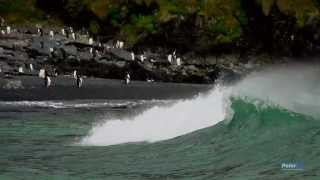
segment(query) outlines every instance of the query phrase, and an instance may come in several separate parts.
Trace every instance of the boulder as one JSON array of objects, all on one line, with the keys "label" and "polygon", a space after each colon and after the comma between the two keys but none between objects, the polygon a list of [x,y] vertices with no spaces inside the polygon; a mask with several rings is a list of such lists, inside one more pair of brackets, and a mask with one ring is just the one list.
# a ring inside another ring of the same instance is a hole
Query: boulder
[{"label": "boulder", "polygon": [[112,48],[111,50],[110,48],[110,53],[112,54],[114,58],[120,60],[131,61],[131,53],[123,49],[117,48]]},{"label": "boulder", "polygon": [[67,56],[77,56],[78,52],[77,48],[75,47],[77,46],[71,45],[65,45],[61,47],[61,49],[66,55]]},{"label": "boulder", "polygon": [[56,49],[59,48],[59,44],[56,43],[58,42],[48,39],[50,38],[44,37],[34,37],[32,41],[31,46],[29,48],[29,53],[33,56],[43,55],[50,56],[51,52],[50,53],[50,48]]}]

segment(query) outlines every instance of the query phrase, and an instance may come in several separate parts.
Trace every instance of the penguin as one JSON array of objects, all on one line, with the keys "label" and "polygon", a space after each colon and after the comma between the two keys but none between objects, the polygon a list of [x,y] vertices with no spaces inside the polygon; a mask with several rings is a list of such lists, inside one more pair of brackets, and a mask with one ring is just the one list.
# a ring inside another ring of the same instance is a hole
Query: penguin
[{"label": "penguin", "polygon": [[24,73],[23,67],[20,66],[18,69],[19,74],[20,73]]},{"label": "penguin", "polygon": [[62,35],[65,36],[66,34],[64,27],[61,31]]},{"label": "penguin", "polygon": [[120,44],[119,46],[119,40],[117,40],[116,43],[115,48],[119,48]]},{"label": "penguin", "polygon": [[140,56],[140,61],[143,62],[144,62],[145,58],[143,54],[141,55]]},{"label": "penguin", "polygon": [[31,72],[32,71],[34,70],[33,65],[34,64],[29,64],[29,68]]},{"label": "penguin", "polygon": [[74,32],[73,31],[71,35],[73,40],[76,40],[76,36]]},{"label": "penguin", "polygon": [[54,48],[49,48],[49,54],[50,52],[49,56],[52,57],[53,56]]},{"label": "penguin", "polygon": [[177,66],[181,66],[181,58],[179,56],[176,60],[176,64]]},{"label": "penguin", "polygon": [[93,38],[89,38],[89,43],[88,41],[89,45],[93,45]]},{"label": "penguin", "polygon": [[50,76],[46,75],[45,80],[45,87],[49,88],[51,85],[51,80]]},{"label": "penguin", "polygon": [[49,33],[49,34],[52,40],[54,37],[54,32],[51,30]]},{"label": "penguin", "polygon": [[9,34],[11,33],[11,27],[9,26],[7,26],[6,30],[8,35]]},{"label": "penguin", "polygon": [[54,68],[53,71],[54,76],[57,77],[58,75],[58,73],[56,68]]},{"label": "penguin", "polygon": [[44,79],[45,79],[45,75],[46,73],[44,69],[40,69],[39,74],[38,73],[39,78]]},{"label": "penguin", "polygon": [[124,48],[124,42],[120,41],[119,43],[119,47],[120,49]]},{"label": "penguin", "polygon": [[83,78],[79,75],[77,75],[77,80],[76,81],[78,89],[79,88],[81,88],[83,84]]},{"label": "penguin", "polygon": [[170,53],[168,56],[168,62],[171,63],[172,63],[172,55]]},{"label": "penguin", "polygon": [[130,83],[131,78],[129,73],[127,73],[125,79],[125,83],[128,84]]},{"label": "penguin", "polygon": [[78,71],[74,70],[73,75],[74,79],[77,79],[77,72]]}]

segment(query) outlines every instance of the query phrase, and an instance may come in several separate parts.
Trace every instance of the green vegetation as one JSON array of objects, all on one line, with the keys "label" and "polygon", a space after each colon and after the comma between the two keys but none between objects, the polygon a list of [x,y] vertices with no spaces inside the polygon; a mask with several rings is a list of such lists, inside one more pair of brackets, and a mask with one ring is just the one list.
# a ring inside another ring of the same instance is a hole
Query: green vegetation
[{"label": "green vegetation", "polygon": [[318,3],[316,1],[310,0],[262,0],[257,1],[261,4],[263,12],[267,17],[270,13],[272,8],[275,7],[280,10],[283,14],[290,16],[295,17],[299,26],[302,27],[305,25],[307,19],[310,18],[315,17],[319,17],[319,13],[320,8]]},{"label": "green vegetation", "polygon": [[155,20],[153,16],[133,15],[132,15],[130,23],[126,25],[125,26],[121,31],[121,35],[126,39],[127,43],[132,44],[133,44],[146,37],[151,34],[156,33],[155,22]]},{"label": "green vegetation", "polygon": [[[163,27],[169,24],[182,24],[186,22],[193,27],[198,27],[201,32],[200,37],[206,37],[211,45],[229,44],[235,42],[242,36],[250,18],[253,18],[248,16],[248,10],[244,8],[243,4],[258,8],[262,8],[258,10],[265,16],[276,16],[275,11],[289,17],[293,17],[296,21],[297,27],[303,28],[310,18],[319,17],[319,0],[256,0],[252,1],[238,0],[9,0],[0,0],[0,16],[4,16],[9,22],[16,23],[21,23],[25,22],[36,23],[43,22],[48,20],[47,15],[54,17],[54,21],[76,22],[80,26],[87,26],[90,31],[94,34],[105,33],[112,33],[119,36],[130,44],[134,44],[141,41],[150,36],[166,34]],[[172,28],[179,28],[179,26],[172,26]],[[58,4],[55,8],[54,4]]]},{"label": "green vegetation", "polygon": [[1,1],[0,2],[0,15],[5,15],[7,21],[15,23],[22,23],[24,24],[30,22],[40,21],[43,17],[43,15],[41,11],[34,6],[36,0],[13,0],[7,1],[3,0]]}]

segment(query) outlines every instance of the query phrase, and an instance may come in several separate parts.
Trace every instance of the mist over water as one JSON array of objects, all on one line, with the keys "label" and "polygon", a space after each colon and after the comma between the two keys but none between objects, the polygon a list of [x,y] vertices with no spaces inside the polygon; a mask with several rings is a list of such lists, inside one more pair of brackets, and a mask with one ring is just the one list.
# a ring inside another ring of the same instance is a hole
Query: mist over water
[{"label": "mist over water", "polygon": [[232,92],[233,96],[241,97],[245,97],[253,100],[257,99],[273,105],[277,105],[289,110],[295,112],[318,117],[320,114],[319,110],[320,108],[320,66],[316,64],[311,65],[301,64],[285,65],[267,68],[262,71],[256,72],[249,75],[235,86],[234,85]]},{"label": "mist over water", "polygon": [[239,82],[229,87],[216,86],[208,95],[200,95],[192,99],[180,101],[173,105],[165,107],[156,106],[135,117],[124,120],[113,119],[106,121],[103,125],[99,125],[93,128],[87,137],[83,138],[81,142],[82,145],[104,146],[111,145],[134,142],[155,142],[170,139],[190,133],[197,130],[212,126],[224,120],[232,118],[232,113],[230,97],[243,98],[254,101],[257,100],[261,101],[268,105],[276,105],[294,112],[312,116],[319,116],[320,102],[320,87],[319,83],[320,71],[320,67],[312,65],[296,65],[271,67],[261,71],[252,73]]}]

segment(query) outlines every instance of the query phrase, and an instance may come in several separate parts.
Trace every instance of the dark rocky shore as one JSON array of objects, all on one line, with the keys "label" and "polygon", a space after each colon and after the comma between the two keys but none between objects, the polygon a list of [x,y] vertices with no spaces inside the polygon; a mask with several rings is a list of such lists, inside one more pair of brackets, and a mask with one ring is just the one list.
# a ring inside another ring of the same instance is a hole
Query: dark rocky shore
[{"label": "dark rocky shore", "polygon": [[[88,99],[165,99],[188,98],[211,89],[212,85],[217,79],[222,77],[227,81],[231,81],[259,66],[262,61],[257,62],[253,59],[245,63],[241,63],[236,55],[228,55],[204,58],[190,54],[175,54],[182,60],[181,64],[176,64],[173,57],[171,64],[168,60],[168,54],[172,54],[174,50],[154,50],[146,48],[145,51],[135,51],[125,47],[115,47],[115,41],[89,43],[89,36],[79,32],[75,33],[76,39],[71,38],[70,32],[63,34],[60,29],[43,29],[42,33],[37,32],[37,28],[12,28],[10,33],[5,32],[0,35],[0,100],[10,101],[23,100],[65,100]],[[52,84],[50,88],[45,87],[44,80],[38,77],[40,69],[45,69],[52,78]],[[77,88],[76,81],[71,75],[75,69],[84,78],[84,84],[83,88]],[[124,75],[129,72],[133,82],[126,86],[123,81]],[[54,31],[54,37],[50,36],[50,31]],[[134,61],[131,53],[135,54]],[[140,61],[143,54],[144,60]]]},{"label": "dark rocky shore", "polygon": [[[163,99],[188,98],[212,88],[212,84],[218,79],[228,83],[237,80],[247,73],[267,64],[287,62],[285,58],[280,59],[264,54],[256,54],[243,57],[236,53],[222,54],[218,56],[214,55],[198,56],[193,52],[182,54],[176,51],[176,57],[181,59],[181,64],[176,64],[173,57],[172,63],[168,61],[168,55],[173,53],[176,49],[157,49],[145,47],[144,50],[129,49],[129,47],[116,47],[116,41],[98,42],[89,42],[90,37],[84,33],[79,32],[75,33],[77,39],[73,39],[67,29],[65,35],[59,28],[43,29],[42,33],[37,32],[37,28],[16,28],[12,27],[11,32],[0,33],[0,100],[10,101],[15,100],[57,100],[96,99]],[[45,87],[44,80],[38,77],[40,69],[45,69],[53,82],[50,88]],[[77,88],[76,81],[71,75],[75,70],[85,79],[83,88]],[[130,73],[133,83],[125,85],[123,81],[126,73]],[[50,36],[50,31],[54,31],[54,37]],[[131,53],[135,54],[134,61]],[[140,61],[143,55],[144,60]]]},{"label": "dark rocky shore", "polygon": [[[268,64],[292,62],[290,58],[281,58],[265,54],[247,53],[245,57],[238,53],[230,53],[215,55],[198,56],[193,52],[181,54],[174,49],[138,48],[118,47],[116,40],[90,42],[91,37],[87,33],[75,32],[75,40],[69,28],[65,28],[63,34],[61,28],[46,28],[40,33],[36,27],[29,28],[11,27],[11,33],[5,32],[0,34],[0,100],[44,100],[73,99],[145,99],[184,98],[193,96],[200,92],[206,91],[212,87],[211,85],[219,79],[228,82],[237,80],[246,74]],[[38,77],[40,69],[45,69],[54,82],[50,88],[45,88],[43,79]],[[76,80],[70,76],[75,71],[85,78],[84,88],[76,88]],[[133,84],[125,85],[123,79],[127,73],[130,73]],[[171,54],[177,56],[170,63],[167,56]],[[175,60],[181,58],[181,64]],[[54,36],[49,35],[52,30]],[[135,58],[131,58],[133,53]]]},{"label": "dark rocky shore", "polygon": [[[244,62],[240,61],[239,55],[235,54],[222,55],[218,57],[213,56],[201,57],[191,53],[187,54],[181,54],[176,51],[176,57],[181,59],[181,66],[168,61],[168,55],[173,53],[175,49],[168,50],[160,49],[155,50],[148,48],[138,51],[126,48],[125,44],[123,48],[115,48],[115,41],[89,43],[89,36],[83,33],[77,32],[75,41],[71,36],[67,29],[65,30],[69,36],[61,33],[61,29],[43,29],[43,34],[41,35],[37,32],[37,28],[15,28],[11,27],[13,31],[9,34],[5,33],[0,35],[0,66],[3,74],[37,76],[39,70],[44,67],[52,76],[54,69],[61,75],[71,74],[75,69],[80,74],[84,76],[112,79],[123,79],[126,73],[130,73],[132,80],[137,80],[142,81],[153,80],[159,82],[194,83],[209,84],[214,82],[219,76],[224,75],[240,74],[256,67],[264,63],[264,58],[266,62],[270,61],[270,57],[262,55],[258,62],[256,57],[248,57]],[[51,30],[55,33],[53,38],[49,35]],[[135,60],[132,59],[132,53],[135,53]],[[144,62],[141,61],[141,54],[144,58]],[[24,71],[19,73],[19,68]],[[32,63],[33,69],[29,68]]]}]

